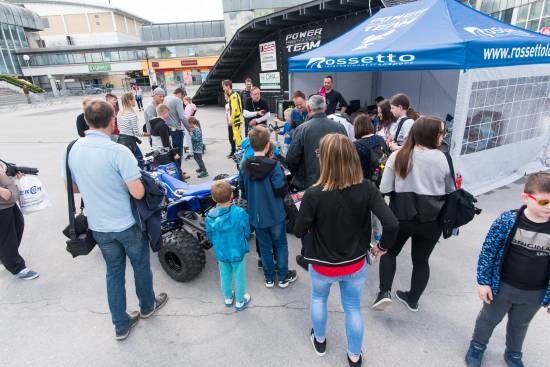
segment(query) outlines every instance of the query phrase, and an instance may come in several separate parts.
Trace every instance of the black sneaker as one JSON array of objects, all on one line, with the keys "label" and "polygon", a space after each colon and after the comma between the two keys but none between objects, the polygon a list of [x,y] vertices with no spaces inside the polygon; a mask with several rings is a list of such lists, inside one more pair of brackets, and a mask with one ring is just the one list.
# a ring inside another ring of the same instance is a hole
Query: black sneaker
[{"label": "black sneaker", "polygon": [[285,288],[289,286],[288,285],[294,282],[297,278],[297,274],[295,270],[288,270],[286,277],[278,282],[278,286],[281,288]]},{"label": "black sneaker", "polygon": [[142,312],[141,315],[142,318],[146,319],[152,316],[155,312],[161,308],[167,303],[168,299],[168,297],[166,293],[161,293],[156,297],[155,302],[155,306],[153,309],[146,312]]},{"label": "black sneaker", "polygon": [[128,325],[123,329],[119,331],[116,331],[116,340],[121,341],[127,339],[129,335],[131,330],[139,321],[140,317],[140,313],[138,311],[134,311],[130,313],[130,319]]},{"label": "black sneaker", "polygon": [[383,291],[379,292],[375,301],[371,307],[375,310],[380,311],[384,311],[392,302],[391,296],[391,292],[389,291]]},{"label": "black sneaker", "polygon": [[325,341],[321,343],[315,338],[314,331],[315,330],[311,329],[310,336],[311,341],[314,348],[315,353],[319,356],[324,356],[326,353],[326,346],[327,342],[325,337]]},{"label": "black sneaker", "polygon": [[308,264],[307,262],[302,255],[297,255],[296,258],[296,263],[302,268],[307,271],[308,271]]},{"label": "black sneaker", "polygon": [[257,268],[259,269],[263,269],[263,264],[261,259],[260,258],[257,262]]},{"label": "black sneaker", "polygon": [[203,169],[199,168],[194,171],[197,173],[203,172],[202,171],[202,170]]},{"label": "black sneaker", "polygon": [[347,357],[349,366],[352,367],[361,367],[362,365],[362,354],[360,355],[358,360],[355,362],[353,362],[350,358],[348,353]]},{"label": "black sneaker", "polygon": [[409,292],[406,292],[398,290],[396,292],[396,298],[401,302],[412,312],[418,312],[418,302],[414,303],[409,300]]}]

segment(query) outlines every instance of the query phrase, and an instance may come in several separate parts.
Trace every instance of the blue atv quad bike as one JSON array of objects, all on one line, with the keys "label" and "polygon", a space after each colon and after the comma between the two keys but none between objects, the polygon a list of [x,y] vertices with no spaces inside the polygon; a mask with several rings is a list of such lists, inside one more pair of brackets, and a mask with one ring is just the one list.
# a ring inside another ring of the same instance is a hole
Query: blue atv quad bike
[{"label": "blue atv quad bike", "polygon": [[[205,251],[213,247],[206,237],[205,220],[206,214],[215,204],[211,197],[211,186],[213,181],[221,179],[227,180],[235,189],[234,197],[238,198],[238,175],[231,176],[224,174],[216,176],[213,180],[202,183],[198,185],[189,185],[181,179],[181,171],[173,159],[174,150],[162,149],[146,154],[145,159],[145,169],[166,189],[165,202],[162,208],[161,228],[163,236],[163,245],[158,254],[161,265],[168,275],[176,281],[185,282],[192,280],[200,274],[206,263]],[[246,202],[236,198],[234,204],[246,209]]]}]

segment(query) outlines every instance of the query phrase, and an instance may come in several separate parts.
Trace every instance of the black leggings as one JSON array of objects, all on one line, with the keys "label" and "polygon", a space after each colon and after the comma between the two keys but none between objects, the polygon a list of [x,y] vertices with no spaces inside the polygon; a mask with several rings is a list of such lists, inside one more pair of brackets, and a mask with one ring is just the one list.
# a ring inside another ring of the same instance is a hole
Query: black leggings
[{"label": "black leggings", "polygon": [[25,268],[25,262],[19,253],[19,248],[23,234],[24,228],[24,219],[22,214],[17,205],[12,206],[14,207],[0,210],[0,260],[8,271],[15,275]]},{"label": "black leggings", "polygon": [[231,150],[230,154],[233,155],[236,151],[236,146],[235,142],[233,138],[234,138],[232,126],[228,125],[228,127],[229,141],[231,146]]},{"label": "black leggings", "polygon": [[396,258],[409,238],[411,238],[411,254],[413,267],[409,297],[412,302],[417,302],[427,286],[430,274],[429,263],[429,258],[441,235],[442,231],[439,222],[434,222],[422,223],[415,221],[400,221],[398,233],[396,241],[393,247],[385,255],[381,257],[379,269],[380,277],[380,291],[391,291],[392,285],[396,270]]}]

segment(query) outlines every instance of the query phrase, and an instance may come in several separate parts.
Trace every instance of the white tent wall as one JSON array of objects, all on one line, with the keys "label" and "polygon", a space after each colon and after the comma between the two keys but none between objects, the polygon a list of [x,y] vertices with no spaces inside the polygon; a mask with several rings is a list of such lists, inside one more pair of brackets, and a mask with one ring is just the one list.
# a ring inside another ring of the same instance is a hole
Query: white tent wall
[{"label": "white tent wall", "polygon": [[429,115],[435,115],[445,120],[447,114],[454,115],[459,78],[460,72],[456,70],[438,70],[434,71],[406,71],[376,72],[375,85],[376,95],[381,95],[388,99],[392,96],[398,93],[405,93],[411,98],[411,106],[422,114]]},{"label": "white tent wall", "polygon": [[[372,72],[333,73],[334,89],[339,90],[347,101],[359,99],[363,108],[374,103],[374,99],[380,95],[389,98],[398,93],[405,93],[410,96],[412,106],[423,114],[435,115],[445,119],[447,114],[454,115],[457,90],[460,72],[456,70],[439,70],[435,71]],[[312,72],[310,73],[291,73],[290,79],[291,93],[297,90],[301,90],[307,95],[315,93],[321,88],[323,77],[327,74]]]},{"label": "white tent wall", "polygon": [[526,174],[547,169],[546,158],[550,141],[550,64],[537,65],[474,69],[462,72],[458,91],[451,149],[457,172],[462,173],[464,186],[474,194],[478,195],[510,183]]},{"label": "white tent wall", "polygon": [[[372,94],[373,77],[372,73],[330,73],[333,78],[333,88],[341,93],[348,103],[352,100],[360,100],[362,108],[371,103],[376,98]],[[297,90],[303,91],[307,96],[318,93],[323,84],[323,79],[328,73],[310,72],[312,73],[290,73],[290,95]]]}]

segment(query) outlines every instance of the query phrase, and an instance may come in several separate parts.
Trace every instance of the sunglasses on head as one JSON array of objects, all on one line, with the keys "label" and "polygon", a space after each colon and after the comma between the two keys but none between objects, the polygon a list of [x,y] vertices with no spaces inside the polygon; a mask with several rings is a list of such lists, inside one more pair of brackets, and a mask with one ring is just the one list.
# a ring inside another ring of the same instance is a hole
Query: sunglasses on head
[{"label": "sunglasses on head", "polygon": [[540,206],[547,206],[550,202],[550,200],[546,199],[538,199],[534,196],[532,194],[526,193],[526,196],[534,200]]}]

